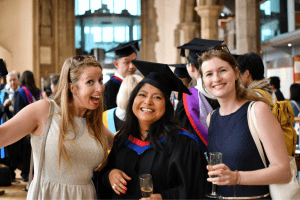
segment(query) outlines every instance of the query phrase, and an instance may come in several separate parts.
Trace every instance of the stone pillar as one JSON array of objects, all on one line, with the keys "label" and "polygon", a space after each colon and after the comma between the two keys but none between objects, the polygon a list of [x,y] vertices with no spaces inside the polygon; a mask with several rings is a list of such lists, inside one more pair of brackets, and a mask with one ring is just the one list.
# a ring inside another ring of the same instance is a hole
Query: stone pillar
[{"label": "stone pillar", "polygon": [[260,13],[259,5],[259,1],[239,0],[235,2],[236,24],[236,31],[237,49],[237,54],[244,54],[250,52],[252,52],[260,54],[261,47],[260,40],[260,24],[259,11]]},{"label": "stone pillar", "polygon": [[40,88],[41,78],[48,78],[50,74],[55,73],[60,73],[64,60],[75,55],[75,32],[74,28],[75,24],[74,4],[74,0],[67,0],[63,1],[55,0],[34,0],[33,3],[34,9],[33,13],[34,25],[34,70],[36,85]]},{"label": "stone pillar", "polygon": [[234,50],[235,48],[235,20],[232,20],[230,21],[226,24],[228,33],[227,34],[227,45],[229,49],[230,50]]},{"label": "stone pillar", "polygon": [[217,40],[218,38],[218,20],[221,12],[223,8],[221,5],[200,5],[195,8],[195,9],[200,17],[201,17],[201,38],[204,39],[208,39]]},{"label": "stone pillar", "polygon": [[196,33],[200,28],[200,24],[196,22],[185,22],[180,24],[181,27],[184,32],[184,42],[187,43],[189,42],[195,37]]},{"label": "stone pillar", "polygon": [[140,54],[140,59],[146,61],[152,62],[156,62],[155,45],[155,43],[159,41],[158,30],[157,21],[156,23],[157,18],[156,9],[154,5],[155,1],[156,0],[142,0],[141,3],[141,24],[142,40]]}]

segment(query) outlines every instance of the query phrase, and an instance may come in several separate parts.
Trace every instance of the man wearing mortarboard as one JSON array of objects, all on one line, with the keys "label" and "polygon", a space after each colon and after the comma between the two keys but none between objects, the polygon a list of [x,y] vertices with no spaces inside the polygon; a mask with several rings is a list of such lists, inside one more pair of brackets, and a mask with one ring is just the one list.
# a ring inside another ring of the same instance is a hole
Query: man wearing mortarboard
[{"label": "man wearing mortarboard", "polygon": [[192,95],[183,94],[182,99],[178,102],[176,110],[176,114],[178,118],[181,122],[183,127],[189,131],[197,134],[200,138],[202,142],[201,145],[203,152],[207,152],[208,132],[208,128],[206,122],[207,115],[213,110],[219,107],[219,105],[215,97],[210,94],[203,86],[202,79],[199,72],[198,56],[206,50],[213,48],[218,47],[223,43],[223,41],[211,40],[207,40],[198,38],[194,38],[192,41],[176,48],[181,49],[181,56],[185,57],[185,50],[188,49],[189,53],[187,57],[187,62],[186,66],[189,74],[193,79],[197,80],[197,86],[189,88]]},{"label": "man wearing mortarboard", "polygon": [[119,90],[121,84],[123,80],[126,76],[134,74],[136,70],[136,67],[132,64],[131,60],[136,60],[137,56],[137,51],[139,51],[139,46],[138,42],[141,40],[137,40],[126,43],[123,43],[112,49],[111,49],[105,53],[114,51],[115,53],[115,59],[113,63],[114,65],[117,69],[117,71],[114,76],[111,77],[109,81],[105,84],[104,99],[104,110],[106,110],[117,107],[116,100],[117,94]]}]

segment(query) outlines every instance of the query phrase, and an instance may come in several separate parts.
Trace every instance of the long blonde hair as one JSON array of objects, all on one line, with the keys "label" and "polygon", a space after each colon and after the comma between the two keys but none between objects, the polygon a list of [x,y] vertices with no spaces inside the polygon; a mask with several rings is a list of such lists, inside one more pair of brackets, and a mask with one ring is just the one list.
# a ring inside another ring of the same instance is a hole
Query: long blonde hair
[{"label": "long blonde hair", "polygon": [[[59,138],[58,142],[59,160],[59,167],[61,163],[61,158],[71,165],[71,161],[68,153],[66,150],[65,140],[69,141],[74,140],[67,137],[67,134],[69,130],[69,122],[75,134],[75,139],[77,134],[77,126],[74,120],[74,110],[70,104],[73,100],[73,96],[69,88],[69,83],[77,84],[81,73],[82,68],[85,66],[91,66],[98,67],[102,69],[102,67],[98,61],[89,57],[85,57],[80,60],[72,58],[67,59],[64,63],[61,72],[58,87],[54,99],[61,107],[61,119],[59,127]],[[99,145],[101,145],[104,151],[104,162],[95,170],[99,170],[104,167],[107,161],[108,151],[108,139],[104,132],[102,120],[103,106],[103,97],[101,97],[100,102],[96,110],[89,110],[85,113],[84,117],[86,118],[89,134],[96,140]]]},{"label": "long blonde hair", "polygon": [[[232,68],[235,72],[237,68],[238,70],[238,65],[235,58],[229,53],[225,51],[221,50],[209,50],[205,52],[198,58],[199,68],[198,72],[200,73],[201,77],[203,77],[202,65],[204,61],[212,59],[213,57],[217,57],[227,62]],[[241,81],[240,74],[239,72],[239,77],[235,82],[236,98],[239,100],[245,99],[251,101],[262,101],[268,104],[269,106],[269,103],[267,99],[263,97],[259,97],[254,91],[241,86]]]}]

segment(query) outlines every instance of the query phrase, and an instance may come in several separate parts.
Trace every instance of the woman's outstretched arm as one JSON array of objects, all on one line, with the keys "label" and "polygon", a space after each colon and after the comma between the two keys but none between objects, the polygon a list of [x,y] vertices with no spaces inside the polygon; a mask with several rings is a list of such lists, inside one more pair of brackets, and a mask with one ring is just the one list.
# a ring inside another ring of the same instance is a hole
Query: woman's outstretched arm
[{"label": "woman's outstretched arm", "polygon": [[0,148],[14,143],[22,138],[27,135],[31,133],[35,135],[40,135],[43,133],[46,123],[48,116],[50,104],[47,100],[41,100],[27,106],[18,113],[12,118],[0,126]]}]

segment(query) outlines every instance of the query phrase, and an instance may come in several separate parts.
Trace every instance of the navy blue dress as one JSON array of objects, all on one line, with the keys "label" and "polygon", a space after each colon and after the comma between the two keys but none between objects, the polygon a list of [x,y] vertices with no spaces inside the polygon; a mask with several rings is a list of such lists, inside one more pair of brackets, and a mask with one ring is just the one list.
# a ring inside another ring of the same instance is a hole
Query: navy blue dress
[{"label": "navy blue dress", "polygon": [[[208,131],[209,139],[207,149],[208,147],[208,152],[221,152],[223,155],[223,163],[227,165],[232,171],[238,170],[239,171],[249,171],[256,170],[264,168],[264,166],[258,151],[251,134],[248,126],[247,115],[247,110],[250,103],[249,101],[242,106],[235,112],[229,115],[223,116],[219,115],[219,108],[213,113]],[[269,193],[269,189],[268,186],[258,186],[236,185],[236,196],[239,197],[256,196],[263,195]],[[234,197],[234,186],[217,186],[217,192],[221,195],[225,197]],[[270,199],[270,196],[266,197]]]}]

